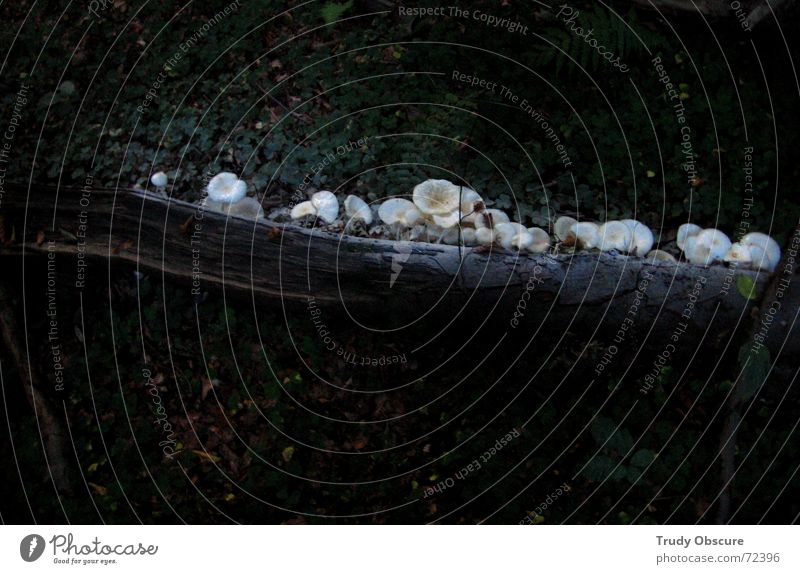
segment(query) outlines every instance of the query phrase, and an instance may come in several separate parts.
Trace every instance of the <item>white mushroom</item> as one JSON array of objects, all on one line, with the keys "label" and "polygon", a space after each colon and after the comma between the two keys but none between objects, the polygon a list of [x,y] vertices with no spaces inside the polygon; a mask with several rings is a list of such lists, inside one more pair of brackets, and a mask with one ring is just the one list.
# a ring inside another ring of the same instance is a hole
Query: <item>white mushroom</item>
[{"label": "white mushroom", "polygon": [[241,200],[232,204],[222,204],[223,208],[222,211],[227,213],[230,215],[242,217],[250,219],[260,219],[264,217],[264,211],[260,202],[254,197],[246,197]]},{"label": "white mushroom", "polygon": [[366,225],[370,225],[373,221],[373,214],[368,204],[359,197],[354,195],[348,195],[344,202],[345,212],[348,218],[348,222],[363,221]]},{"label": "white mushroom", "polygon": [[768,235],[757,232],[752,232],[742,237],[739,243],[752,247],[757,247],[761,249],[766,257],[766,261],[762,261],[763,257],[761,258],[753,257],[753,262],[759,262],[759,269],[764,269],[773,272],[779,263],[781,258],[781,252],[780,247],[776,241]]},{"label": "white mushroom", "polygon": [[548,233],[542,229],[537,227],[528,228],[528,233],[533,237],[533,241],[531,245],[527,247],[528,251],[535,253],[543,253],[549,251],[551,239]]},{"label": "white mushroom", "polygon": [[459,197],[460,199],[459,187],[449,181],[445,180],[430,179],[417,185],[413,191],[413,202],[419,210],[419,211],[428,215],[448,215],[459,210]]},{"label": "white mushroom", "polygon": [[508,245],[503,245],[504,248],[517,251],[530,250],[534,243],[534,236],[526,231],[518,234],[513,237]]},{"label": "white mushroom", "polygon": [[562,242],[567,242],[569,237],[574,237],[571,233],[573,225],[579,223],[574,218],[566,216],[561,216],[555,221],[554,228],[554,232],[558,240]]},{"label": "white mushroom", "polygon": [[320,191],[312,195],[311,202],[317,212],[317,216],[328,224],[332,223],[338,218],[339,206],[338,200],[332,192],[328,191]]},{"label": "white mushroom", "polygon": [[487,209],[475,216],[474,221],[475,229],[487,228],[491,228],[500,223],[509,223],[511,218],[503,211],[496,209]]},{"label": "white mushroom", "polygon": [[394,226],[396,237],[399,237],[400,229],[412,227],[422,220],[422,215],[413,202],[400,198],[392,198],[382,203],[379,208],[379,217],[386,224]]},{"label": "white mushroom", "polygon": [[460,215],[463,222],[474,224],[476,220],[484,210],[485,206],[483,199],[477,192],[469,188],[464,188],[460,188],[461,206],[461,211]]},{"label": "white mushroom", "polygon": [[570,230],[567,234],[566,239],[562,241],[568,245],[573,245],[577,248],[582,249],[590,249],[598,247],[601,239],[598,225],[591,222],[577,222],[571,226]]},{"label": "white mushroom", "polygon": [[447,229],[455,227],[460,223],[461,217],[458,211],[455,211],[446,215],[433,215],[431,216],[434,223],[438,226],[444,229]]},{"label": "white mushroom", "polygon": [[704,229],[696,235],[690,236],[686,239],[684,252],[687,260],[694,264],[708,265],[716,261],[722,261],[730,249],[732,244],[727,236],[722,232],[716,229]]},{"label": "white mushroom", "polygon": [[492,245],[496,239],[496,233],[493,228],[486,227],[482,227],[475,230],[476,240],[479,245],[486,246]]},{"label": "white mushroom", "polygon": [[657,249],[651,251],[647,253],[645,257],[652,262],[657,261],[663,262],[678,263],[674,256],[667,252],[662,250]]},{"label": "white mushroom", "polygon": [[152,185],[158,188],[162,188],[167,186],[168,182],[168,177],[166,173],[162,171],[159,171],[151,176],[151,180]]},{"label": "white mushroom", "polygon": [[494,229],[497,241],[504,249],[520,251],[529,247],[534,242],[534,238],[522,224],[512,222],[510,223],[501,223],[496,225]]},{"label": "white mushroom", "polygon": [[316,217],[317,213],[317,210],[314,206],[311,201],[305,201],[296,205],[291,209],[290,216],[293,219],[301,219],[305,217],[311,216]]},{"label": "white mushroom", "polygon": [[633,235],[631,244],[628,250],[630,253],[638,257],[642,257],[650,251],[654,243],[654,237],[652,231],[644,224],[635,220],[627,219],[621,222],[630,228]]},{"label": "white mushroom", "polygon": [[245,197],[247,190],[247,185],[234,174],[229,172],[222,172],[214,176],[209,182],[206,189],[209,200],[220,203],[236,203]]},{"label": "white mushroom", "polygon": [[726,263],[734,263],[745,268],[749,268],[753,260],[750,247],[738,242],[737,243],[733,243],[723,259]]},{"label": "white mushroom", "polygon": [[622,252],[628,252],[632,242],[633,234],[630,228],[620,221],[609,221],[600,226],[599,230],[600,240],[599,247],[601,251],[609,251],[616,250]]},{"label": "white mushroom", "polygon": [[676,240],[678,248],[682,251],[685,251],[686,240],[690,237],[698,235],[703,230],[700,226],[690,223],[686,223],[679,226]]}]

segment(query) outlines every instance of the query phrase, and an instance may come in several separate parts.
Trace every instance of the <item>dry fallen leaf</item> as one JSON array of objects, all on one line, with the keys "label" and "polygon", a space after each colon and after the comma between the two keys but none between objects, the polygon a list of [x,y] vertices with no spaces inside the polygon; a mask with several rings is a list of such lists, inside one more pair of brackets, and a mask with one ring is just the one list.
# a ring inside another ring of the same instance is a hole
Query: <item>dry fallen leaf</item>
[{"label": "dry fallen leaf", "polygon": [[191,451],[199,457],[210,461],[215,463],[220,461],[221,459],[217,456],[205,451],[197,450],[193,450]]},{"label": "dry fallen leaf", "polygon": [[101,496],[105,496],[106,495],[108,491],[106,487],[99,485],[95,483],[89,482],[88,484],[92,487],[93,491],[97,494]]}]

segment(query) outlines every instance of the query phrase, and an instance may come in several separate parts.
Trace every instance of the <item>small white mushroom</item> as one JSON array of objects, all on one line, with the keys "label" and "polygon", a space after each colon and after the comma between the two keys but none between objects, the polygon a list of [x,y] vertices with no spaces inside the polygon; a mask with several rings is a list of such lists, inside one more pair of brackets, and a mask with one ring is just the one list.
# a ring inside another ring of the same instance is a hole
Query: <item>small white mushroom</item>
[{"label": "small white mushroom", "polygon": [[600,226],[599,230],[600,240],[599,247],[601,251],[610,251],[615,250],[626,253],[629,251],[633,238],[633,234],[630,228],[620,221],[609,221]]},{"label": "small white mushroom", "polygon": [[577,222],[571,226],[570,230],[567,234],[566,239],[562,241],[568,245],[573,245],[579,249],[591,249],[599,247],[601,238],[598,225],[592,222]]},{"label": "small white mushroom", "polygon": [[533,241],[531,245],[527,247],[527,250],[533,253],[543,253],[548,251],[550,247],[551,238],[545,230],[537,227],[528,228],[528,233],[533,237]]},{"label": "small white mushroom", "polygon": [[781,251],[780,247],[776,241],[768,235],[757,232],[753,232],[745,235],[741,238],[740,243],[752,247],[757,247],[761,249],[766,257],[766,261],[761,261],[762,258],[753,257],[753,261],[759,263],[759,268],[773,272],[780,262],[781,256]]},{"label": "small white mushroom", "polygon": [[345,212],[348,218],[348,223],[358,221],[363,221],[366,225],[370,225],[373,221],[373,214],[368,204],[359,197],[354,195],[348,195],[344,202]]},{"label": "small white mushroom", "polygon": [[674,256],[667,252],[662,250],[657,249],[651,251],[647,253],[645,257],[652,262],[656,261],[663,262],[678,263]]},{"label": "small white mushroom", "polygon": [[686,223],[679,226],[676,240],[678,248],[682,251],[685,251],[686,242],[688,238],[698,235],[703,230],[700,226],[690,223]]},{"label": "small white mushroom", "polygon": [[509,223],[511,218],[503,211],[496,209],[487,209],[475,216],[474,221],[475,229],[487,228],[491,228],[500,223]]},{"label": "small white mushroom", "polygon": [[631,244],[628,250],[630,253],[638,257],[642,257],[650,251],[654,243],[654,237],[652,231],[644,224],[635,220],[627,219],[621,221],[631,229],[633,235]]},{"label": "small white mushroom", "polygon": [[519,251],[527,248],[534,243],[534,238],[528,231],[526,227],[518,223],[513,222],[509,223],[501,223],[496,225],[494,229],[496,233],[496,241],[505,249]]},{"label": "small white mushroom", "polygon": [[419,211],[428,215],[448,215],[459,210],[459,187],[446,180],[430,179],[417,185],[412,192],[413,202],[419,210]]},{"label": "small white mushroom", "polygon": [[152,185],[158,188],[162,188],[167,186],[168,182],[168,177],[166,173],[162,171],[159,171],[151,176],[151,180]]},{"label": "small white mushroom", "polygon": [[317,212],[317,216],[324,221],[329,224],[333,223],[338,218],[339,206],[338,200],[332,192],[328,191],[320,191],[312,195],[311,202]]},{"label": "small white mushroom", "polygon": [[206,189],[209,200],[220,203],[236,203],[245,197],[247,190],[247,185],[234,174],[229,172],[222,172],[214,176],[209,182]]},{"label": "small white mushroom", "polygon": [[339,208],[338,200],[332,192],[328,191],[320,191],[312,195],[309,201],[302,202],[294,206],[291,211],[291,215],[292,219],[299,219],[310,216],[321,219],[328,224],[334,223],[337,219]]},{"label": "small white mushroom", "polygon": [[486,246],[492,245],[496,239],[496,233],[493,228],[487,227],[482,227],[475,230],[476,240],[479,245]]},{"label": "small white mushroom", "polygon": [[723,259],[726,263],[734,263],[744,268],[750,268],[752,261],[752,257],[750,247],[741,243],[737,242],[732,244],[730,248]]},{"label": "small white mushroom", "polygon": [[408,200],[400,198],[392,198],[382,203],[379,208],[379,216],[382,221],[388,225],[392,225],[395,230],[396,238],[399,238],[401,228],[407,228],[412,227],[422,220],[422,215],[414,203]]},{"label": "small white mushroom", "polygon": [[722,261],[730,249],[732,244],[727,236],[722,232],[716,229],[705,229],[696,235],[686,238],[684,253],[688,261],[694,264],[708,265],[716,261]]},{"label": "small white mushroom", "polygon": [[461,206],[461,220],[466,223],[473,224],[474,226],[475,221],[485,209],[485,204],[481,196],[475,191],[469,188],[464,188],[460,188]]},{"label": "small white mushroom", "polygon": [[458,225],[461,219],[458,211],[454,211],[446,215],[432,215],[433,222],[438,226],[444,229],[452,228]]},{"label": "small white mushroom", "polygon": [[317,209],[312,203],[311,201],[305,201],[296,205],[291,209],[290,216],[293,219],[301,219],[305,217],[311,216],[316,217],[317,213]]},{"label": "small white mushroom", "polygon": [[554,232],[558,240],[562,242],[568,242],[570,238],[574,238],[574,236],[571,232],[574,225],[578,223],[574,218],[566,216],[561,216],[555,221],[554,228]]},{"label": "small white mushroom", "polygon": [[260,219],[264,217],[264,211],[260,202],[254,197],[246,197],[241,200],[232,204],[222,204],[223,208],[222,211],[230,215],[242,217],[250,219]]},{"label": "small white mushroom", "polygon": [[508,245],[503,245],[504,248],[516,251],[530,250],[530,249],[534,243],[534,237],[526,231],[514,236]]}]

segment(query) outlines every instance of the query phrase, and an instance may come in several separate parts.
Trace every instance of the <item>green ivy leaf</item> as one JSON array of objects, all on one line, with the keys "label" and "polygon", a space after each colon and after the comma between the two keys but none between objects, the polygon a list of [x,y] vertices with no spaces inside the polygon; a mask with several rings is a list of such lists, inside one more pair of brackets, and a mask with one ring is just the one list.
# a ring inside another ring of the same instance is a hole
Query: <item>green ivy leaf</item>
[{"label": "green ivy leaf", "polygon": [[327,2],[321,9],[321,15],[326,24],[330,24],[340,19],[343,14],[353,6],[353,0],[350,0],[342,5],[334,2]]},{"label": "green ivy leaf", "polygon": [[739,275],[737,278],[737,291],[745,298],[751,300],[756,300],[756,288],[755,281],[748,275]]}]

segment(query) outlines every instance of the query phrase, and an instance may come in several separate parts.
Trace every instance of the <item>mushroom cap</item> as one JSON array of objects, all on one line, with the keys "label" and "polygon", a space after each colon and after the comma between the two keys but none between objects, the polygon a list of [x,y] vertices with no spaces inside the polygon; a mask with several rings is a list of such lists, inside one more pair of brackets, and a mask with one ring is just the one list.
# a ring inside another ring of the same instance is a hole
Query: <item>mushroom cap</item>
[{"label": "mushroom cap", "polygon": [[633,234],[630,228],[625,224],[620,221],[609,221],[600,226],[599,230],[600,240],[599,248],[603,251],[617,250],[623,252],[628,252],[630,248],[633,238]]},{"label": "mushroom cap", "polygon": [[524,249],[528,249],[533,243],[533,236],[526,230],[521,233],[518,233],[510,237],[504,236],[497,239],[502,247],[511,251],[521,251]]},{"label": "mushroom cap", "polygon": [[382,221],[387,224],[393,224],[398,223],[410,227],[416,224],[422,219],[422,215],[414,203],[408,200],[400,198],[392,198],[382,203],[379,208],[379,216]]},{"label": "mushroom cap", "polygon": [[524,225],[513,222],[508,223],[503,223],[495,225],[496,238],[499,244],[506,249],[520,251],[527,248],[533,244],[534,240],[533,235],[529,233],[527,229]]},{"label": "mushroom cap", "polygon": [[162,171],[153,174],[150,180],[153,186],[158,187],[165,187],[168,183],[168,177],[166,173]]},{"label": "mushroom cap", "polygon": [[354,195],[348,195],[344,202],[345,212],[350,221],[355,221],[359,220],[368,225],[373,222],[373,214],[368,204],[359,197]]},{"label": "mushroom cap", "polygon": [[212,178],[207,185],[207,194],[210,199],[222,203],[236,203],[245,197],[247,191],[247,187],[246,183],[238,178],[235,173],[225,172],[221,172]]},{"label": "mushroom cap", "polygon": [[515,236],[522,233],[528,233],[527,229],[524,225],[514,222],[509,222],[505,223],[500,223],[495,225],[494,229],[497,239],[502,243],[504,241],[510,241]]},{"label": "mushroom cap", "polygon": [[413,191],[413,202],[420,212],[431,215],[447,215],[453,212],[458,212],[460,195],[463,196],[463,187],[460,194],[459,187],[447,180],[430,179],[417,185]]},{"label": "mushroom cap", "polygon": [[526,249],[534,253],[541,253],[549,251],[551,239],[548,233],[543,229],[537,227],[528,228],[528,232],[533,238],[533,243]]},{"label": "mushroom cap", "polygon": [[313,194],[310,201],[317,211],[317,216],[324,221],[329,224],[333,223],[337,219],[339,210],[339,205],[337,197],[331,191],[320,191]]},{"label": "mushroom cap", "polygon": [[702,228],[696,224],[686,223],[678,227],[676,242],[678,247],[681,251],[685,251],[686,241],[689,237],[695,236],[701,232]]},{"label": "mushroom cap", "polygon": [[778,264],[773,264],[770,259],[769,254],[759,246],[755,245],[749,245],[747,247],[750,253],[751,261],[749,265],[751,269],[758,271],[764,271],[773,272]]},{"label": "mushroom cap", "polygon": [[599,226],[592,222],[576,222],[571,227],[566,237],[566,242],[572,241],[578,247],[584,249],[590,249],[598,247],[600,243],[600,239]]},{"label": "mushroom cap", "polygon": [[747,267],[752,261],[751,252],[749,246],[748,246],[738,242],[732,244],[729,250],[723,258],[725,262],[740,264]]},{"label": "mushroom cap", "polygon": [[462,187],[460,192],[461,202],[461,217],[463,221],[474,225],[475,220],[485,208],[485,204],[483,198],[473,189]]},{"label": "mushroom cap", "polygon": [[554,228],[554,232],[559,241],[565,242],[571,234],[572,226],[578,223],[574,218],[567,216],[561,216],[555,221]]},{"label": "mushroom cap", "polygon": [[232,204],[223,204],[224,210],[230,215],[251,219],[260,219],[264,217],[264,211],[260,202],[254,197],[246,197],[241,200]]},{"label": "mushroom cap", "polygon": [[433,215],[432,218],[434,223],[438,226],[444,229],[452,228],[457,226],[461,220],[458,210],[446,215]]},{"label": "mushroom cap", "polygon": [[763,267],[772,271],[776,268],[780,261],[781,257],[781,249],[777,242],[767,234],[757,232],[753,232],[745,235],[740,239],[740,243],[746,245],[760,247],[764,252],[769,262],[769,266]]},{"label": "mushroom cap", "polygon": [[476,241],[479,245],[488,246],[494,243],[496,236],[496,232],[492,229],[488,227],[482,227],[475,230]]},{"label": "mushroom cap", "polygon": [[687,259],[692,263],[697,264],[707,265],[716,261],[722,261],[731,248],[731,241],[724,233],[716,229],[705,229],[696,235],[687,238],[684,251]]},{"label": "mushroom cap", "polygon": [[316,217],[317,213],[317,210],[311,201],[305,201],[296,205],[291,209],[290,216],[293,219],[300,219],[308,216],[312,216]]},{"label": "mushroom cap", "polygon": [[[500,223],[510,223],[510,218],[504,211],[496,209],[486,209],[481,213],[475,215],[474,222],[476,229],[492,227]],[[491,221],[491,226],[489,223],[489,218]]]},{"label": "mushroom cap", "polygon": [[631,244],[629,248],[630,253],[638,257],[643,257],[651,250],[654,243],[654,237],[652,231],[644,224],[635,220],[627,219],[621,221],[631,229],[633,236]]},{"label": "mushroom cap", "polygon": [[646,259],[653,261],[668,262],[673,263],[677,263],[676,258],[668,252],[661,250],[657,249],[651,251],[646,254]]}]

